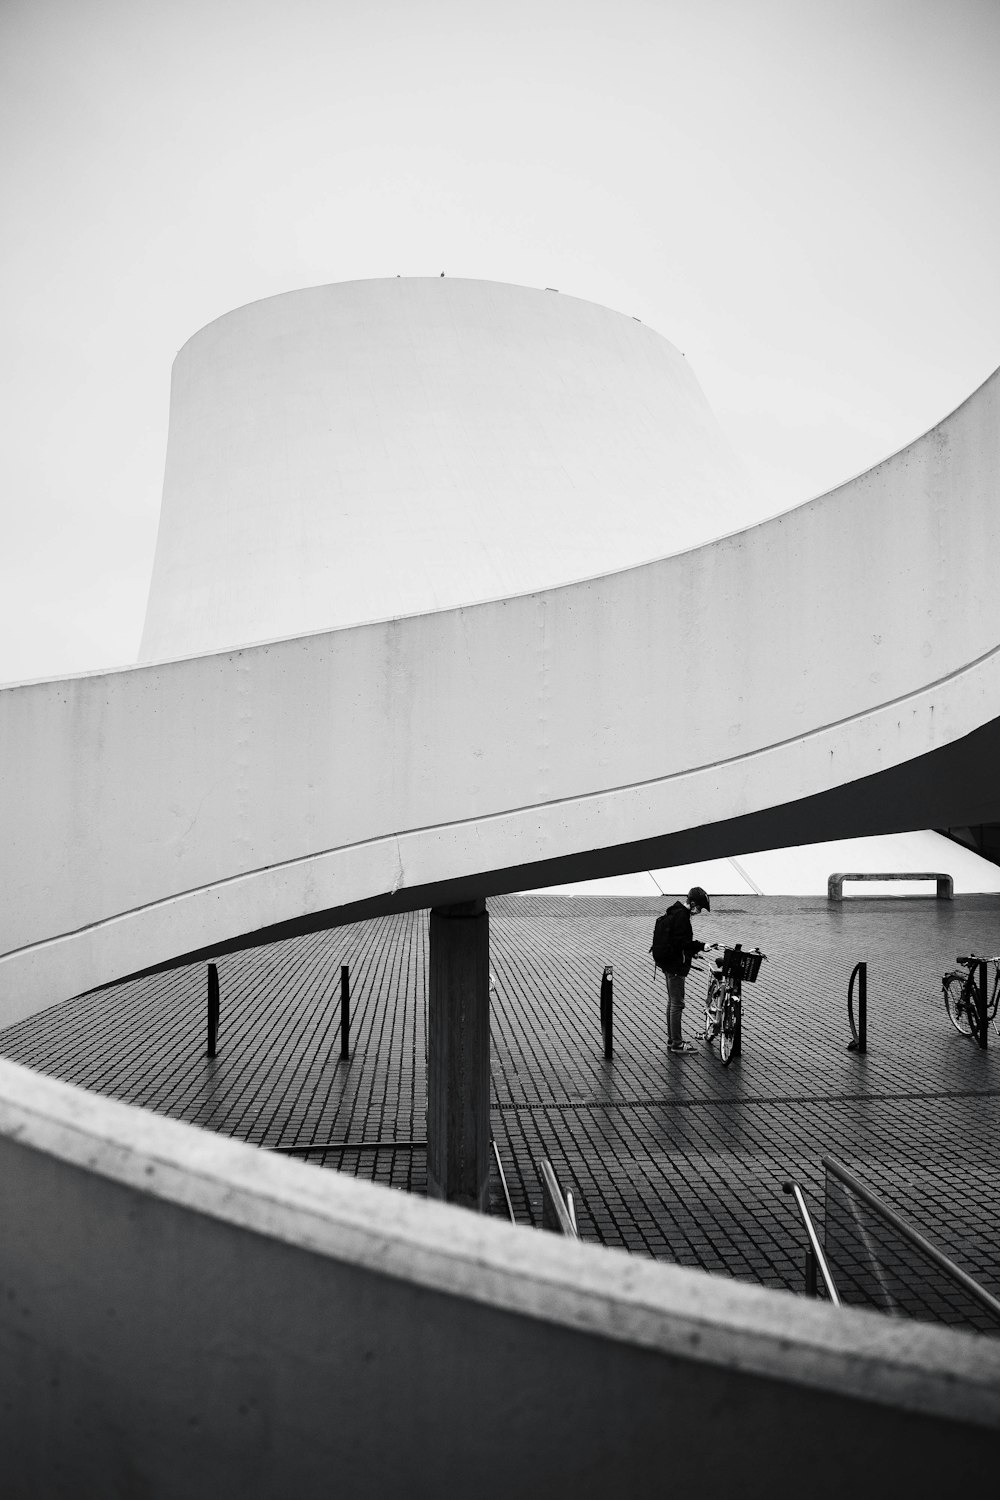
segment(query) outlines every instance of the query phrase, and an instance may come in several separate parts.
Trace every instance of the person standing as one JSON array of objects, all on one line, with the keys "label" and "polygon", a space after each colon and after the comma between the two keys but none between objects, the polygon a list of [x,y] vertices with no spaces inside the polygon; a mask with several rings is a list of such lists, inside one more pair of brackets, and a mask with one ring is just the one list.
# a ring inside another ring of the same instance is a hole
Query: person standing
[{"label": "person standing", "polygon": [[703,888],[696,886],[691,888],[685,901],[679,901],[670,906],[656,925],[654,960],[665,973],[667,993],[668,1051],[671,1055],[683,1055],[695,1052],[696,1048],[682,1038],[682,1014],[685,1003],[685,978],[690,970],[692,958],[707,946],[694,938],[691,918],[703,911],[710,911],[710,899]]}]

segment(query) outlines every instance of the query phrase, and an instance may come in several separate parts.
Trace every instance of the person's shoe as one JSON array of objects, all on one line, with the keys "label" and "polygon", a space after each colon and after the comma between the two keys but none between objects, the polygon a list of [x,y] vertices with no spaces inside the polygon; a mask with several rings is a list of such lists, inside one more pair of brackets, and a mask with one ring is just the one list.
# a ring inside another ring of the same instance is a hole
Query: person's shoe
[{"label": "person's shoe", "polygon": [[672,1043],[668,1044],[667,1051],[672,1054],[679,1054],[681,1055],[695,1053],[697,1049],[690,1043],[686,1041],[678,1043]]}]

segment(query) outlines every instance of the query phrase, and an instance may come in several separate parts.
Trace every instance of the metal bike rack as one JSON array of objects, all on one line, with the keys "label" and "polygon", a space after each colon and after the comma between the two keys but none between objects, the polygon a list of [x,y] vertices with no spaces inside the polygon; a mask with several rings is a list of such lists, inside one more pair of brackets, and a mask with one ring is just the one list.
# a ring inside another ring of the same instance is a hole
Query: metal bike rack
[{"label": "metal bike rack", "polygon": [[[850,978],[848,992],[848,1015],[853,1039],[847,1044],[847,1050],[863,1054],[867,1052],[867,963],[861,960],[856,965]],[[857,1025],[855,1019],[853,1000],[854,984],[858,979],[858,1008]]]},{"label": "metal bike rack", "polygon": [[977,1041],[980,1048],[985,1051],[988,1046],[988,1031],[989,1025],[987,981],[988,977],[988,963],[987,959],[981,959],[978,964],[979,1002],[976,1007],[977,1015]]}]

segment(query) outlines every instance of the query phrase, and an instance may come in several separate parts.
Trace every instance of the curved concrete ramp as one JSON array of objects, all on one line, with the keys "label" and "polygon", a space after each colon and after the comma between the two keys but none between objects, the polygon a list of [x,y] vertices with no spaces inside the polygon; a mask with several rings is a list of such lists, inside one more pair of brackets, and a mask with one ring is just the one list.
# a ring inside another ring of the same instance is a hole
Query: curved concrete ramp
[{"label": "curved concrete ramp", "polygon": [[1000,541],[1000,373],[936,428],[885,463],[818,500],[736,535],[632,569],[518,597],[117,672],[14,687],[0,693],[2,941],[0,1017],[8,1023],[67,995],[179,956],[358,915],[827,838],[988,821],[999,817],[1000,600],[992,578]]},{"label": "curved concrete ramp", "polygon": [[995,1340],[827,1306],[531,1231],[267,1156],[247,1146],[75,1089],[0,1060],[0,1178],[5,1186],[4,1232],[0,1239],[0,1403],[4,1412],[5,1495],[292,1496],[304,1500],[329,1494],[438,1497],[473,1487],[477,1495],[609,1496],[677,1493],[770,1495],[868,1493],[891,1452],[894,1482],[908,1497],[950,1493],[955,1472],[983,1481],[992,1470],[1000,1415],[1000,1349]]}]

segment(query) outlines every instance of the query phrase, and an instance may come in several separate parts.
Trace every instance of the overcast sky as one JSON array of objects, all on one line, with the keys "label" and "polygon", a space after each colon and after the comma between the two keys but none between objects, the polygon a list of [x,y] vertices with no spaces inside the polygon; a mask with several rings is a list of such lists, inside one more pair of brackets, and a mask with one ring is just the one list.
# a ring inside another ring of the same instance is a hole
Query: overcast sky
[{"label": "overcast sky", "polygon": [[1000,363],[1000,3],[996,0],[615,0],[487,4],[439,0],[0,0],[0,381],[4,431],[0,454],[0,681],[131,662],[138,646],[159,510],[172,358],[191,333],[235,306],[296,287],[366,277],[439,273],[553,287],[639,317],[684,350],[731,442],[779,509],[818,493],[905,444],[956,406]]}]

